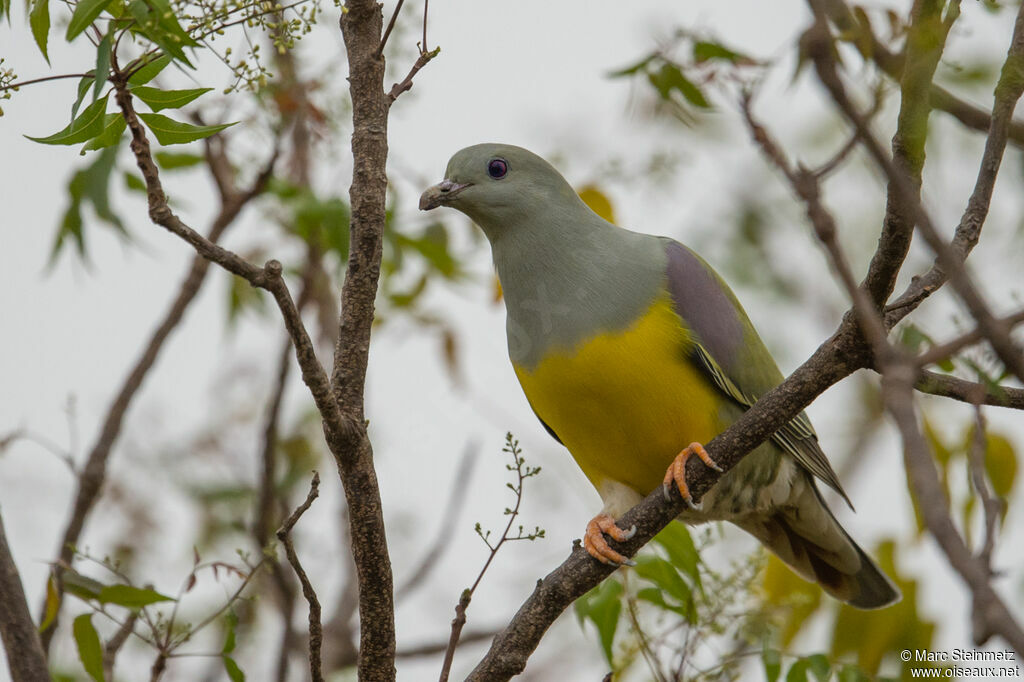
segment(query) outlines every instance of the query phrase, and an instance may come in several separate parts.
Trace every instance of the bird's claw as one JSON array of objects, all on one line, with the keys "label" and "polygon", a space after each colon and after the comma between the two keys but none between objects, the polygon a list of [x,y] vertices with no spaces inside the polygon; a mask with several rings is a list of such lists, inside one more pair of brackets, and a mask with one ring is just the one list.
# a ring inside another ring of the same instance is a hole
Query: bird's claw
[{"label": "bird's claw", "polygon": [[635,566],[636,562],[623,555],[610,547],[604,536],[607,535],[617,541],[621,542],[631,539],[638,532],[635,525],[629,529],[625,530],[617,526],[614,519],[609,514],[599,514],[588,523],[583,540],[584,547],[591,556],[605,564],[617,566]]},{"label": "bird's claw", "polygon": [[666,472],[663,483],[663,493],[666,499],[670,499],[669,491],[672,484],[676,486],[682,498],[690,508],[697,511],[701,511],[701,504],[692,499],[686,479],[686,463],[690,456],[695,455],[708,467],[720,473],[724,473],[723,469],[713,460],[700,443],[694,442],[681,451],[669,466]]}]

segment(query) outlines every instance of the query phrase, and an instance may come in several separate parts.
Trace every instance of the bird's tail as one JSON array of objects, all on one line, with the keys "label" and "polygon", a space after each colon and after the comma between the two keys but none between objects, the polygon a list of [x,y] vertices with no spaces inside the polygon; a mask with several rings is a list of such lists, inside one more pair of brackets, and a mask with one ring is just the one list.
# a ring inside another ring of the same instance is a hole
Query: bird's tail
[{"label": "bird's tail", "polygon": [[868,609],[881,608],[901,599],[900,591],[865,552],[849,536],[829,510],[812,480],[808,477],[802,477],[804,485],[795,484],[789,505],[777,508],[770,515],[759,515],[737,520],[737,524],[756,538],[803,578],[817,583],[830,595],[857,608]]}]

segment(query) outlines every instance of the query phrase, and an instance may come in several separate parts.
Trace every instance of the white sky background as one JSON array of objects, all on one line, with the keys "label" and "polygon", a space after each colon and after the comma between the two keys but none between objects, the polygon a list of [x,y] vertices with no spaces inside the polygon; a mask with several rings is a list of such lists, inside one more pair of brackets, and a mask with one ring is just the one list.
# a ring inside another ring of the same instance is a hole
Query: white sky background
[{"label": "white sky background", "polygon": [[[463,146],[484,141],[508,141],[554,157],[574,186],[600,179],[611,158],[633,168],[661,148],[679,155],[680,165],[668,185],[605,181],[622,226],[706,245],[738,194],[786,194],[777,180],[751,188],[747,177],[771,178],[728,107],[719,116],[726,135],[703,141],[706,129],[685,130],[644,117],[627,81],[605,76],[644,55],[676,25],[707,32],[755,57],[778,57],[808,22],[801,2],[486,2],[466,0],[431,4],[429,42],[443,49],[393,109],[389,134],[391,171],[403,199],[400,220],[424,225],[437,216],[417,213],[414,198],[425,186],[440,180],[449,155]],[[404,321],[386,327],[374,338],[367,402],[398,585],[438,532],[432,513],[443,505],[467,441],[481,450],[463,514],[450,532],[452,547],[437,567],[433,586],[398,606],[399,648],[445,638],[458,592],[472,581],[486,554],[472,523],[497,528],[507,497],[502,442],[507,429],[520,438],[528,461],[545,469],[528,483],[522,523],[547,528],[545,541],[513,544],[502,551],[471,606],[467,630],[504,624],[540,577],[561,561],[601,502],[565,452],[544,433],[521,394],[505,352],[503,310],[491,305],[487,250],[470,246],[464,218],[445,216],[466,252],[475,253],[473,282],[433,288],[429,302],[458,329],[464,386],[455,386],[440,365],[437,338]],[[36,145],[21,134],[46,135],[65,126],[74,80],[24,89],[2,105],[6,114],[0,121],[0,266],[6,285],[1,287],[0,432],[23,426],[67,444],[66,397],[77,396],[77,455],[85,456],[115,391],[174,293],[192,255],[188,246],[148,223],[142,203],[130,196],[120,211],[138,245],[126,248],[106,230],[87,224],[92,268],[64,255],[50,274],[44,271],[71,169],[83,163],[72,148]],[[259,377],[247,383],[259,412],[271,381],[281,331],[250,322],[229,334],[224,323],[227,277],[214,269],[182,327],[178,328],[134,403],[109,471],[146,495],[162,525],[148,543],[158,558],[143,577],[172,592],[192,562],[180,493],[147,467],[224,410],[214,388],[242,367]],[[22,442],[0,457],[0,497],[6,529],[35,613],[74,489],[64,464],[37,446]],[[834,327],[840,295],[808,230],[785,256],[798,277],[821,281],[820,299],[780,309],[764,291],[737,291],[785,372],[806,358]],[[911,518],[900,453],[889,428],[846,486],[860,513],[837,512],[852,535],[867,547],[885,535],[905,535]],[[960,583],[929,540],[905,553],[904,571],[921,577],[925,614],[941,622],[936,643],[947,648],[969,646],[968,604]],[[821,95],[806,79],[789,88],[790,67],[770,78],[758,110],[785,142],[799,141],[829,124],[816,118]],[[323,462],[323,495],[297,529],[299,550],[324,595],[339,581],[336,557],[318,555],[314,548],[333,540],[340,487],[331,462]],[[605,670],[591,634],[585,640],[569,615],[535,655],[535,669],[589,670],[595,680]],[[971,185],[982,137],[966,143],[963,167],[930,170],[928,194],[940,225],[954,225]],[[965,44],[998,58],[1007,43],[1013,14],[992,17],[967,2],[950,50]],[[841,453],[854,434],[845,422],[855,389],[843,385],[830,391],[809,409],[827,452]],[[14,30],[0,26],[0,53],[23,79],[48,73],[15,3]],[[992,291],[1022,287],[1020,273],[988,266],[1020,259],[1021,246],[1005,238],[983,244],[971,259]],[[164,182],[191,224],[204,230],[213,202],[202,179],[168,174]],[[990,224],[1017,225],[1020,154],[1010,151]],[[857,216],[848,230],[876,229],[882,205],[865,206],[862,180],[854,191],[832,183],[828,202]],[[344,52],[331,17],[299,49],[344,73]],[[997,561],[1008,568],[1024,558],[1019,501],[1007,524]],[[89,526],[86,543],[101,555],[122,527],[101,509]],[[343,158],[317,176],[317,185],[346,196],[351,174]],[[256,433],[238,446],[237,477],[256,478]],[[59,71],[74,71],[77,52],[64,48],[58,28],[51,37],[51,61]],[[399,663],[400,679],[416,680],[436,675],[438,660]],[[1024,448],[1020,416],[990,409],[992,427],[1014,431],[1018,449]],[[251,221],[232,229],[226,244],[240,250],[265,230]],[[1009,603],[1024,603],[1020,573],[1014,571],[1001,588]],[[875,238],[843,235],[860,267]],[[467,646],[457,658],[453,679],[465,674],[479,655]],[[291,416],[306,394],[296,380],[289,393]],[[953,407],[942,412],[958,430],[969,414]],[[394,38],[409,46],[418,38],[418,21]],[[737,531],[726,545],[738,553],[753,546]],[[934,321],[948,320],[949,305],[935,303],[928,312]],[[800,220],[798,206],[772,218]],[[167,679],[186,679],[184,666],[172,667]],[[390,68],[400,78],[409,64],[400,60]],[[249,663],[249,679],[262,679],[256,665]],[[264,644],[276,648],[276,632]]]}]

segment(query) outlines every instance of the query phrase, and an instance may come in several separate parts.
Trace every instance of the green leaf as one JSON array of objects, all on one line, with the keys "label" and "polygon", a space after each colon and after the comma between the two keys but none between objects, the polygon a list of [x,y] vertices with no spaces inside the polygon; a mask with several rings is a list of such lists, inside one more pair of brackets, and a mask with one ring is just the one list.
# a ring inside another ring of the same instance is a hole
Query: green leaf
[{"label": "green leaf", "polygon": [[66,40],[71,41],[86,29],[113,0],[80,0],[74,9],[66,34]]},{"label": "green leaf", "polygon": [[636,595],[638,599],[648,602],[664,610],[673,612],[691,624],[696,623],[697,615],[694,602],[690,600],[681,605],[673,604],[668,602],[660,588],[654,587],[647,587],[637,591]]},{"label": "green leaf", "polygon": [[698,552],[687,528],[682,522],[673,522],[655,536],[653,541],[665,549],[673,566],[681,570],[690,577],[693,585],[700,586],[701,582],[698,566],[700,560]]},{"label": "green leaf", "polygon": [[66,591],[85,600],[91,600],[96,598],[105,585],[100,582],[69,569],[62,572],[61,576],[61,580]]},{"label": "green leaf", "polygon": [[29,16],[31,30],[36,43],[47,62],[49,63],[48,52],[48,35],[50,27],[49,0],[32,0],[31,10]]},{"label": "green leaf", "polygon": [[123,176],[126,189],[144,194],[148,191],[144,180],[134,173],[125,170]]},{"label": "green leaf", "polygon": [[91,87],[93,86],[94,80],[93,75],[87,75],[80,80],[78,86],[77,98],[72,107],[71,116],[71,120],[75,119],[79,109],[84,100],[86,95]]},{"label": "green leaf", "polygon": [[127,8],[136,22],[140,31],[157,45],[166,53],[190,67],[194,68],[185,55],[183,47],[196,45],[195,41],[180,27],[174,13],[168,4],[162,0],[133,0]]},{"label": "green leaf", "polygon": [[244,673],[240,668],[233,658],[225,655],[223,658],[225,670],[231,682],[245,682],[245,677]]},{"label": "green leaf", "polygon": [[1011,441],[1001,435],[989,432],[986,437],[985,456],[985,466],[992,488],[996,495],[1007,499],[1013,490],[1018,470],[1018,463],[1014,447]]},{"label": "green leaf", "polygon": [[129,77],[128,82],[129,87],[132,88],[142,85],[152,80],[157,75],[172,61],[172,56],[165,54],[157,56],[153,55],[149,55],[149,60]]},{"label": "green leaf", "polygon": [[189,103],[214,88],[202,88],[182,90],[161,90],[157,88],[142,86],[132,87],[132,93],[136,95],[155,112],[164,109],[177,109]]},{"label": "green leaf", "polygon": [[665,62],[657,72],[647,74],[650,82],[663,99],[671,100],[673,91],[679,92],[686,101],[700,108],[710,108],[710,104],[698,87],[689,80],[676,65]]},{"label": "green leaf", "polygon": [[25,136],[29,139],[43,144],[64,145],[70,145],[84,142],[102,133],[105,125],[105,115],[108,95],[97,100],[88,107],[64,129],[50,136],[41,138]]},{"label": "green leaf", "polygon": [[578,618],[582,624],[585,620],[590,620],[597,629],[602,650],[608,663],[612,665],[614,639],[622,606],[620,596],[623,590],[622,584],[612,578],[608,578],[596,587],[576,600],[574,607]]},{"label": "green leaf", "polygon": [[236,644],[236,629],[238,621],[238,616],[233,610],[229,609],[225,615],[224,619],[225,625],[225,641],[222,648],[222,654],[229,654],[234,651]]},{"label": "green leaf", "polygon": [[77,647],[79,657],[87,674],[96,682],[104,682],[103,661],[103,649],[97,632],[91,622],[91,614],[86,613],[76,617],[73,623],[73,634]]},{"label": "green leaf", "polygon": [[650,62],[659,56],[658,53],[652,53],[634,64],[612,72],[607,75],[611,78],[615,78],[631,76],[646,68]]},{"label": "green leaf", "polygon": [[117,584],[104,587],[98,595],[98,600],[103,603],[110,603],[132,609],[137,609],[155,603],[167,601],[176,601],[172,598],[159,593],[154,590],[146,588],[140,588],[125,584]]},{"label": "green leaf", "polygon": [[757,62],[747,56],[729,49],[717,43],[706,41],[696,41],[693,46],[693,57],[696,62],[700,63],[711,60],[720,60],[727,61],[734,64],[753,64]]},{"label": "green leaf", "polygon": [[786,682],[807,682],[808,678],[808,672],[812,673],[818,682],[827,682],[831,672],[831,666],[826,656],[822,654],[815,654],[810,656],[801,658],[793,664],[787,674]]},{"label": "green leaf", "polygon": [[635,559],[637,563],[634,569],[639,577],[649,581],[680,602],[684,604],[692,600],[692,592],[674,565],[667,560],[654,556],[640,556]]},{"label": "green leaf", "polygon": [[161,168],[165,170],[174,170],[192,167],[204,162],[205,158],[201,155],[188,153],[160,152],[156,152],[154,156]]},{"label": "green leaf", "polygon": [[109,31],[101,40],[97,48],[97,59],[94,77],[93,99],[98,98],[102,90],[105,85],[110,71],[113,31]]},{"label": "green leaf", "polygon": [[764,668],[766,682],[776,682],[781,672],[781,667],[780,654],[779,650],[768,646],[767,639],[762,647],[762,661]]},{"label": "green leaf", "polygon": [[44,632],[54,620],[59,610],[61,600],[60,593],[57,587],[56,577],[51,573],[46,586],[46,598],[44,608],[44,617],[38,628],[38,632]]},{"label": "green leaf", "polygon": [[116,145],[120,140],[122,135],[126,128],[125,120],[120,113],[106,115],[103,131],[83,146],[82,151],[92,151]]},{"label": "green leaf", "polygon": [[160,144],[165,145],[183,144],[208,137],[236,123],[232,123],[208,126],[198,126],[176,121],[160,114],[151,114],[139,113],[139,117],[153,133]]}]

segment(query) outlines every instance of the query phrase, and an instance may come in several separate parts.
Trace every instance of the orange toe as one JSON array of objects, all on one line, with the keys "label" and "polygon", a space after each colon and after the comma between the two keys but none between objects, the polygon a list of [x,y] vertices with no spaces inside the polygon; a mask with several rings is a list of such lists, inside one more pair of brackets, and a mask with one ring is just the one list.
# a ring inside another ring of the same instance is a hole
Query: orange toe
[{"label": "orange toe", "polygon": [[666,472],[663,482],[663,490],[668,498],[669,487],[674,483],[683,499],[691,508],[699,509],[699,505],[694,502],[690,493],[686,479],[686,463],[691,456],[696,455],[706,466],[721,473],[723,470],[709,455],[702,444],[694,442],[681,451],[669,466]]},{"label": "orange toe", "polygon": [[598,514],[587,525],[583,540],[584,547],[591,556],[605,564],[620,566],[625,565],[636,565],[630,559],[610,547],[604,536],[606,534],[613,539],[620,542],[632,538],[636,531],[635,526],[628,530],[624,530],[616,525],[615,521],[609,514]]}]

